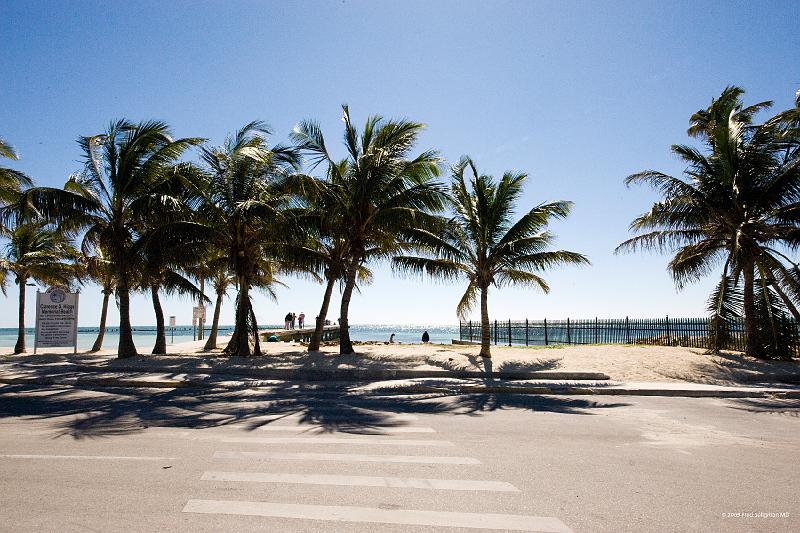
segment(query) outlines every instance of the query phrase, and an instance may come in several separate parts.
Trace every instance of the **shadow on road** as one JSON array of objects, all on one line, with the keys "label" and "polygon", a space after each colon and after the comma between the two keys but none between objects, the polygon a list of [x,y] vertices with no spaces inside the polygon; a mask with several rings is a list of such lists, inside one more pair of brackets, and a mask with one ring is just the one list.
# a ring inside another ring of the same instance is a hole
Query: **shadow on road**
[{"label": "shadow on road", "polygon": [[753,413],[775,414],[787,416],[800,417],[800,399],[739,399],[730,401],[731,405],[730,407],[737,410],[741,410]]},{"label": "shadow on road", "polygon": [[235,390],[184,389],[159,390],[138,388],[93,390],[70,388],[57,389],[27,385],[11,385],[0,387],[0,419],[20,418],[51,421],[55,436],[71,436],[76,439],[105,437],[139,432],[149,427],[204,428],[220,427],[233,424],[253,430],[291,416],[302,425],[307,425],[316,431],[379,434],[385,429],[409,424],[403,414],[437,414],[477,416],[485,412],[499,410],[525,410],[587,415],[597,410],[625,406],[625,403],[606,403],[563,397],[508,394],[428,395],[400,395],[354,390],[355,385],[322,385],[287,383],[268,388]]}]

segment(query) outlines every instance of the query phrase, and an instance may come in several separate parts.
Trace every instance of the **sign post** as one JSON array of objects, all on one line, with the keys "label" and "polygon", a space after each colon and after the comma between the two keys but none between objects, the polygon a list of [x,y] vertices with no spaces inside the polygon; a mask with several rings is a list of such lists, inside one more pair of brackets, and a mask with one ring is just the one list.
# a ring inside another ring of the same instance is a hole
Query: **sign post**
[{"label": "sign post", "polygon": [[196,329],[196,325],[202,328],[205,317],[205,306],[193,306],[193,340],[198,340],[202,339],[200,331],[198,331],[195,336]]},{"label": "sign post", "polygon": [[51,287],[45,292],[37,292],[36,323],[34,347],[34,354],[41,347],[73,347],[74,353],[77,353],[77,328],[79,293],[72,293],[58,287]]},{"label": "sign post", "polygon": [[171,344],[174,344],[174,329],[176,325],[176,317],[174,316],[170,316],[170,325],[172,338],[171,340]]}]

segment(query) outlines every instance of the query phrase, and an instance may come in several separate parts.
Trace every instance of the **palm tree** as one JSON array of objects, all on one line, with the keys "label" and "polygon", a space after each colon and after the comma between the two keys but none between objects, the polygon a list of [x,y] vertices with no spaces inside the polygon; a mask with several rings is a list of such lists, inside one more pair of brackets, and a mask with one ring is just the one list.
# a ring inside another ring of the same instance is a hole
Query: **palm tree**
[{"label": "palm tree", "polygon": [[109,299],[114,292],[116,286],[115,279],[116,269],[108,258],[108,254],[104,252],[102,246],[95,247],[94,256],[84,257],[83,261],[85,265],[87,275],[89,279],[101,287],[103,298],[98,334],[90,352],[96,352],[102,349],[105,332]]},{"label": "palm tree", "polygon": [[150,213],[174,211],[179,200],[162,190],[164,183],[174,179],[175,164],[187,148],[200,143],[203,139],[195,138],[173,139],[167,125],[163,122],[151,121],[134,124],[123,119],[111,123],[105,133],[78,139],[84,154],[85,164],[82,173],[71,177],[63,189],[41,187],[27,190],[21,197],[22,211],[31,209],[49,219],[62,223],[69,231],[84,232],[81,248],[86,255],[92,255],[95,248],[101,245],[116,269],[117,294],[120,316],[119,358],[137,356],[137,351],[133,342],[130,318],[130,292],[135,272],[142,266],[142,255],[146,240],[142,236],[147,229],[146,218]]},{"label": "palm tree", "polygon": [[163,310],[160,299],[160,293],[171,295],[189,296],[204,302],[209,301],[207,297],[201,296],[201,290],[181,271],[186,264],[186,258],[191,257],[182,246],[171,246],[157,233],[149,238],[144,250],[142,265],[136,276],[135,286],[138,290],[150,293],[156,320],[156,338],[152,354],[166,354],[166,328]]},{"label": "palm tree", "polygon": [[[6,167],[0,166],[0,208],[8,204],[15,202],[22,188],[33,186],[31,179],[21,172]],[[18,160],[18,155],[15,149],[6,141],[0,137],[0,158],[7,158],[13,160]]]},{"label": "palm tree", "polygon": [[342,280],[345,271],[346,259],[344,243],[340,240],[322,237],[307,248],[309,254],[319,266],[324,280],[325,289],[320,309],[315,321],[315,330],[309,342],[308,351],[318,351],[319,349],[334,287],[336,283]]},{"label": "palm tree", "polygon": [[643,248],[676,253],[668,267],[679,289],[723,266],[720,281],[710,299],[712,350],[719,349],[732,319],[743,314],[747,339],[746,354],[757,357],[787,357],[786,314],[798,315],[796,303],[800,297],[800,269],[790,255],[800,244],[800,159],[795,148],[800,137],[786,127],[781,115],[762,124],[753,124],[754,114],[771,106],[769,101],[744,108],[741,99],[744,90],[729,86],[708,108],[697,112],[690,119],[689,134],[703,141],[705,151],[684,145],[673,145],[672,151],[688,165],[684,177],[674,177],[651,169],[629,176],[625,183],[647,183],[664,195],[650,210],[633,221],[630,229],[639,234],[619,245],[617,251],[633,251]]},{"label": "palm tree", "polygon": [[75,262],[78,258],[78,252],[72,247],[67,236],[61,231],[42,221],[22,222],[3,232],[9,240],[5,247],[5,254],[0,260],[0,285],[4,294],[6,293],[5,279],[8,274],[15,274],[15,283],[19,286],[18,329],[18,337],[13,354],[25,353],[26,349],[25,342],[25,302],[27,281],[31,279],[43,285],[69,285],[79,273]]},{"label": "palm tree", "polygon": [[[292,205],[293,197],[283,184],[299,165],[299,157],[294,149],[281,146],[268,147],[265,138],[271,132],[262,122],[254,121],[241,128],[219,148],[202,148],[205,176],[196,185],[200,197],[199,216],[195,221],[176,224],[173,229],[174,239],[184,243],[202,243],[215,249],[226,251],[229,271],[234,274],[238,291],[234,332],[225,350],[225,354],[238,356],[261,355],[257,323],[250,297],[250,289],[271,284],[277,266],[272,260],[282,235],[278,223],[283,217],[283,210]],[[254,343],[253,353],[250,348],[251,337]]]},{"label": "palm tree", "polygon": [[329,155],[322,132],[316,123],[308,121],[298,124],[293,133],[293,139],[301,150],[309,155],[313,166],[324,163],[326,167],[326,192],[318,197],[319,208],[336,215],[331,230],[335,239],[341,242],[345,259],[343,278],[344,284],[340,312],[340,354],[354,353],[349,334],[349,305],[360,274],[369,262],[391,257],[404,248],[405,244],[399,237],[403,231],[432,224],[435,217],[432,213],[440,211],[444,207],[445,195],[441,185],[433,179],[439,175],[439,159],[434,151],[426,151],[413,158],[409,155],[425,125],[405,120],[386,120],[378,115],[369,117],[360,134],[353,125],[346,104],[343,111],[347,157],[337,162]]},{"label": "palm tree", "polygon": [[[589,259],[579,253],[562,250],[549,250],[555,236],[546,229],[550,219],[565,219],[568,215],[573,203],[564,201],[538,204],[513,223],[513,215],[526,177],[524,173],[506,172],[498,183],[492,176],[479,174],[472,160],[465,156],[452,170],[451,205],[456,215],[436,232],[420,229],[409,231],[408,237],[424,255],[420,256],[403,256],[394,258],[394,268],[407,273],[426,273],[432,277],[448,280],[466,279],[469,284],[456,309],[459,318],[463,319],[473,308],[476,298],[480,298],[481,322],[481,357],[491,358],[488,302],[488,293],[491,286],[499,288],[514,284],[536,287],[548,294],[549,286],[538,274],[552,267],[570,264],[589,264]],[[464,176],[467,169],[472,175],[468,178]]]},{"label": "palm tree", "polygon": [[236,278],[231,273],[228,267],[229,265],[227,254],[223,253],[218,253],[211,255],[204,260],[202,264],[195,267],[194,271],[198,276],[211,281],[216,297],[211,328],[207,339],[203,349],[207,351],[213,350],[217,348],[217,340],[220,314],[223,300],[228,288],[235,284]]},{"label": "palm tree", "polygon": [[[304,203],[294,211],[289,219],[294,228],[301,230],[281,244],[279,255],[284,263],[294,265],[295,270],[311,273],[326,286],[320,310],[315,321],[315,330],[309,342],[308,351],[318,351],[320,345],[334,286],[343,281],[347,263],[347,242],[336,232],[342,223],[340,213],[332,207],[330,200],[336,196],[330,179],[324,180],[298,174],[294,178],[293,189]],[[371,279],[371,271],[362,266],[358,281],[366,282]]]}]

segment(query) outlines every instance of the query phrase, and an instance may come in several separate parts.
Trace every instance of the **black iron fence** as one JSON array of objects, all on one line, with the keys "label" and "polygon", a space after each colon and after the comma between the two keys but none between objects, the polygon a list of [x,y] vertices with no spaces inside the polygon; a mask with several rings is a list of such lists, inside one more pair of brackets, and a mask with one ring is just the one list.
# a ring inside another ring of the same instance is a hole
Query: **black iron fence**
[{"label": "black iron fence", "polygon": [[[523,345],[578,344],[638,344],[708,348],[711,341],[709,318],[687,318],[631,319],[627,317],[623,319],[578,319],[530,321],[490,321],[490,339],[493,344]],[[719,338],[718,349],[745,351],[746,338],[743,318],[726,323],[725,334]],[[481,342],[481,322],[460,322],[460,341]],[[799,335],[794,334],[793,350],[795,354],[800,346]],[[791,327],[797,334],[799,325],[794,321]]]}]

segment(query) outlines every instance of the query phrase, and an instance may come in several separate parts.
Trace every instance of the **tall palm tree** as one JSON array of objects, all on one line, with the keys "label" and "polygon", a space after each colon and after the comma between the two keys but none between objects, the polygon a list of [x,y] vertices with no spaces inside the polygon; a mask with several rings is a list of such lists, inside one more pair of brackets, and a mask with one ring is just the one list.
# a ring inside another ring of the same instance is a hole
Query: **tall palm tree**
[{"label": "tall palm tree", "polygon": [[102,247],[99,246],[95,248],[94,255],[88,257],[84,257],[83,261],[85,265],[86,273],[88,278],[95,283],[100,286],[103,296],[100,319],[97,337],[90,351],[96,352],[102,349],[106,327],[107,316],[109,299],[114,292],[116,286],[115,279],[116,269],[113,264],[108,258],[108,254],[104,252]]},{"label": "tall palm tree", "polygon": [[[23,188],[33,186],[32,180],[22,172],[2,166],[0,166],[0,208],[8,204],[15,202],[20,192]],[[0,137],[0,158],[5,158],[13,160],[18,160],[18,155],[15,149],[4,139]]]},{"label": "tall palm tree", "polygon": [[[226,355],[248,356],[261,354],[256,319],[249,292],[272,279],[276,266],[271,260],[282,237],[278,223],[283,217],[283,210],[292,205],[293,196],[285,187],[286,180],[299,166],[299,157],[294,149],[281,146],[268,147],[265,138],[271,133],[263,122],[254,121],[241,128],[219,148],[202,148],[205,177],[196,184],[200,196],[199,217],[195,221],[179,223],[174,226],[174,239],[184,243],[204,243],[215,249],[226,251],[229,270],[235,275],[238,291],[234,332],[225,350]],[[255,344],[251,353],[250,338]]]},{"label": "tall palm tree", "polygon": [[650,210],[633,221],[630,229],[639,234],[619,245],[617,251],[633,251],[644,248],[675,252],[668,268],[679,288],[712,272],[722,264],[720,281],[710,299],[712,349],[718,349],[732,317],[744,315],[747,354],[756,357],[787,357],[786,314],[798,315],[796,303],[800,297],[800,268],[791,256],[800,244],[800,157],[790,147],[799,140],[795,133],[793,140],[779,117],[760,124],[753,124],[754,114],[771,106],[769,101],[745,107],[740,99],[744,91],[737,87],[728,87],[708,108],[697,112],[690,119],[689,134],[702,140],[705,150],[685,145],[672,145],[672,151],[688,165],[684,177],[675,177],[653,170],[644,171],[627,177],[626,184],[647,183],[664,196]]},{"label": "tall palm tree", "polygon": [[32,279],[43,285],[69,285],[76,277],[78,273],[77,265],[78,253],[69,242],[69,238],[62,232],[46,222],[36,221],[34,222],[22,222],[3,232],[9,240],[5,247],[5,252],[0,259],[0,285],[4,294],[6,293],[5,281],[7,274],[13,274],[15,283],[19,286],[18,327],[18,337],[14,350],[15,354],[24,353],[26,349],[25,340],[25,302],[27,281]]},{"label": "tall palm tree", "polygon": [[[407,273],[426,273],[432,277],[448,280],[465,279],[469,284],[456,309],[461,320],[471,311],[478,296],[480,301],[481,321],[481,357],[491,358],[488,303],[488,293],[491,286],[499,288],[510,285],[522,285],[536,287],[547,293],[550,286],[537,274],[556,266],[589,264],[588,258],[576,252],[549,249],[555,236],[546,229],[551,219],[563,219],[568,216],[572,203],[564,201],[538,204],[514,222],[514,212],[527,176],[523,173],[506,172],[498,182],[491,176],[479,174],[472,160],[466,157],[452,168],[451,206],[456,215],[437,231],[414,229],[407,236],[426,255],[394,257],[394,268]],[[467,170],[472,176],[465,177]]]},{"label": "tall palm tree", "polygon": [[337,282],[341,281],[346,270],[346,257],[344,253],[346,249],[341,240],[322,237],[307,248],[309,254],[317,263],[325,285],[325,289],[320,309],[315,320],[315,330],[309,342],[308,351],[318,351],[320,346],[325,323],[328,313],[333,290]]},{"label": "tall palm tree", "polygon": [[326,168],[327,191],[318,197],[319,207],[330,213],[336,213],[335,222],[331,227],[332,235],[343,244],[345,261],[343,276],[344,283],[340,311],[340,353],[349,354],[354,352],[349,334],[349,307],[353,291],[364,266],[372,261],[392,257],[407,245],[398,237],[404,230],[433,224],[434,214],[443,208],[445,200],[444,188],[435,179],[439,174],[439,159],[434,151],[427,151],[411,158],[411,151],[425,125],[405,120],[388,120],[376,115],[368,118],[361,133],[353,126],[346,104],[343,111],[347,157],[340,161],[334,160],[328,152],[322,131],[315,122],[307,121],[298,125],[293,132],[293,139],[301,150],[309,156],[313,166],[324,164]]},{"label": "tall palm tree", "polygon": [[[319,349],[333,291],[336,284],[344,281],[348,261],[347,252],[347,242],[338,230],[342,224],[340,212],[333,208],[330,201],[336,194],[330,179],[318,179],[310,176],[297,174],[292,187],[302,201],[302,205],[293,212],[288,222],[301,232],[296,232],[281,244],[279,254],[283,262],[294,265],[296,270],[313,273],[325,286],[321,307],[315,321],[315,329],[309,342],[308,351],[318,351]],[[362,266],[358,280],[366,283],[372,276],[369,270]]]},{"label": "tall palm tree", "polygon": [[135,277],[135,285],[138,290],[149,293],[156,318],[156,338],[152,354],[166,354],[166,330],[165,319],[160,298],[161,294],[186,296],[205,302],[210,300],[201,296],[201,290],[188,277],[182,269],[185,265],[186,251],[180,246],[171,246],[157,236],[149,239],[144,249],[142,265]]},{"label": "tall palm tree", "polygon": [[130,319],[130,293],[135,272],[141,267],[148,215],[154,212],[167,212],[173,210],[180,201],[162,190],[164,183],[174,179],[175,164],[188,147],[201,143],[202,139],[194,138],[173,139],[167,124],[157,121],[148,121],[135,124],[123,119],[111,123],[105,133],[78,139],[86,162],[83,171],[69,180],[63,189],[41,187],[30,189],[20,197],[23,210],[32,210],[48,218],[59,222],[71,231],[83,231],[82,249],[86,255],[91,255],[95,247],[102,246],[116,269],[117,296],[120,314],[120,331],[118,358],[137,356],[137,351],[133,341]]},{"label": "tall palm tree", "polygon": [[219,320],[224,297],[228,289],[235,284],[236,279],[229,269],[229,262],[227,254],[221,251],[215,254],[210,254],[201,264],[196,266],[193,270],[198,277],[202,277],[211,281],[216,297],[210,331],[208,337],[204,346],[204,350],[209,351],[217,348],[217,343]]}]

